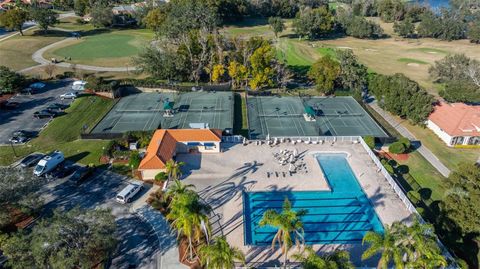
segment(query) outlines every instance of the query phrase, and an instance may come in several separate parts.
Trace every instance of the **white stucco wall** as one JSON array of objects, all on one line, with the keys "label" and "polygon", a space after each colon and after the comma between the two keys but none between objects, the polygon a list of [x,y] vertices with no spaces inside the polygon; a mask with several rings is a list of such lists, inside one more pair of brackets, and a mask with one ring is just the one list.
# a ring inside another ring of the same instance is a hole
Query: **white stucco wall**
[{"label": "white stucco wall", "polygon": [[440,137],[441,140],[445,142],[448,146],[454,146],[450,144],[452,143],[452,137],[445,132],[433,122],[429,120],[427,122],[427,127],[433,131],[436,135]]},{"label": "white stucco wall", "polygon": [[[220,146],[220,142],[216,142],[212,141],[213,142],[203,142],[199,143],[202,144],[195,147],[197,147],[199,152],[202,153],[219,153],[221,150]],[[189,142],[179,142],[178,144],[177,142],[177,147],[176,149],[177,153],[187,153],[188,151],[189,146],[186,144]],[[206,143],[211,143],[215,144],[215,147],[212,149],[208,150],[202,145]],[[196,142],[194,141],[188,141],[191,142]]]},{"label": "white stucco wall", "polygon": [[165,169],[146,169],[144,170],[140,170],[140,171],[142,175],[142,179],[145,180],[153,180],[157,174],[161,172],[165,172]]}]

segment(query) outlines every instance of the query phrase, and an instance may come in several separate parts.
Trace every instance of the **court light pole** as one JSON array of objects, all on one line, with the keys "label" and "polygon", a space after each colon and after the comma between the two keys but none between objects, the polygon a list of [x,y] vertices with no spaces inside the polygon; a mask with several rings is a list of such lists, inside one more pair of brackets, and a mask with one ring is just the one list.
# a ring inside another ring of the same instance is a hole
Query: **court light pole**
[{"label": "court light pole", "polygon": [[16,153],[15,149],[13,145],[13,143],[14,142],[10,141],[10,144],[15,157],[18,157]]}]

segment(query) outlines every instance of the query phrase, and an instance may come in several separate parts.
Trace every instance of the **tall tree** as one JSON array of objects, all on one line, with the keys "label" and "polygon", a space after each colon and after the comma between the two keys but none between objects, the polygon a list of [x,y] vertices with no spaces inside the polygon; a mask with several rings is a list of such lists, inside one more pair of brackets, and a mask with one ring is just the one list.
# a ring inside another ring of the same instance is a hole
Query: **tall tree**
[{"label": "tall tree", "polygon": [[303,11],[298,13],[293,23],[295,33],[301,37],[305,36],[310,39],[314,39],[319,38],[328,34],[332,32],[334,25],[334,17],[332,13],[328,8],[328,6],[323,6],[316,9],[307,9]]},{"label": "tall tree", "polygon": [[[20,266],[30,264],[29,268],[90,268],[99,263],[105,260],[116,245],[115,230],[116,230],[115,217],[107,210],[84,210],[75,208],[67,212],[55,211],[52,218],[42,220],[34,226],[30,234],[19,233],[12,236],[2,243],[2,249],[7,257],[9,265],[15,268],[26,268]],[[28,242],[20,247],[13,245],[19,242]],[[17,252],[29,253],[28,257]],[[21,261],[12,259],[21,257]]]},{"label": "tall tree", "polygon": [[26,80],[24,76],[23,75],[9,69],[8,67],[4,66],[0,66],[0,93],[14,93],[21,90],[24,85]]},{"label": "tall tree", "polygon": [[174,180],[173,184],[169,186],[166,192],[166,198],[169,199],[173,200],[182,197],[182,195],[190,194],[191,193],[195,194],[194,190],[195,186],[191,184],[183,184],[180,180],[176,179],[177,180]]},{"label": "tall tree", "polygon": [[377,233],[370,231],[366,233],[363,239],[362,244],[369,243],[368,249],[363,252],[362,256],[362,260],[370,258],[377,254],[381,254],[378,264],[377,268],[387,269],[391,261],[395,262],[395,267],[401,269],[405,268],[405,264],[403,260],[403,251],[401,246],[397,242],[398,238],[395,230],[399,228],[400,223],[395,223],[391,226],[386,228],[383,234]]},{"label": "tall tree", "polygon": [[57,16],[57,15],[53,10],[44,8],[32,8],[30,12],[32,19],[34,19],[42,30],[45,32],[47,31],[49,27],[53,26],[58,23]]},{"label": "tall tree", "polygon": [[329,55],[328,55],[321,58],[314,63],[311,67],[308,73],[309,78],[315,81],[317,91],[327,95],[333,93],[335,88],[335,82],[340,74],[340,64],[336,61],[332,59]]},{"label": "tall tree", "polygon": [[173,199],[169,207],[170,210],[166,217],[167,219],[171,221],[171,225],[177,232],[179,238],[184,237],[187,239],[187,250],[184,257],[181,257],[182,260],[187,260],[191,262],[195,261],[197,254],[195,250],[195,245],[201,243],[204,238],[209,236],[210,230],[210,225],[208,215],[210,211],[210,207],[200,201],[198,194],[189,191],[183,194],[178,195]]},{"label": "tall tree", "polygon": [[41,187],[43,185],[41,180],[30,173],[28,171],[14,168],[0,168],[0,230],[9,224],[13,224],[17,221],[20,221],[19,217],[20,213],[29,214],[37,212],[43,204],[37,192]]},{"label": "tall tree", "polygon": [[277,37],[278,39],[278,34],[284,31],[285,29],[285,25],[281,17],[270,17],[268,20],[270,27],[273,31],[276,39]]},{"label": "tall tree", "polygon": [[245,265],[245,256],[242,251],[235,247],[231,247],[228,243],[225,237],[219,237],[215,239],[213,244],[202,245],[199,250],[199,253],[201,265],[205,266],[205,268],[218,269],[235,268],[235,262],[242,263],[240,264]]},{"label": "tall tree", "polygon": [[411,80],[402,74],[396,74],[392,76],[380,75],[373,75],[369,82],[369,89],[377,99],[380,105],[390,112],[401,117],[409,120],[413,124],[423,124],[432,111],[433,107],[434,98],[419,86],[417,82]]},{"label": "tall tree", "polygon": [[169,178],[169,179],[178,180],[182,173],[180,168],[186,164],[183,162],[177,162],[173,160],[169,160],[166,164],[166,172]]},{"label": "tall tree", "polygon": [[301,262],[302,268],[307,269],[354,269],[355,267],[351,262],[349,252],[345,251],[336,251],[331,254],[323,256],[318,256],[310,246],[305,248],[303,252],[292,255],[294,259]]},{"label": "tall tree", "polygon": [[22,9],[18,8],[13,8],[15,9],[10,9],[2,13],[0,13],[0,25],[3,25],[6,29],[11,30],[18,30],[23,37],[23,33],[22,29],[23,25],[29,18],[29,13],[26,11]]},{"label": "tall tree", "polygon": [[257,48],[249,58],[250,70],[251,80],[250,78],[249,85],[250,87],[255,90],[261,89],[268,86],[274,86],[273,78],[275,74],[275,70],[273,66],[275,58],[275,50],[270,44],[266,43],[261,46],[262,47]]},{"label": "tall tree", "polygon": [[352,50],[338,50],[337,53],[337,57],[340,63],[340,71],[341,69],[340,78],[340,83],[344,89],[354,90],[358,93],[360,93],[366,88],[367,84],[367,79],[368,71],[367,67],[359,62],[357,57],[354,54]]},{"label": "tall tree", "polygon": [[395,22],[393,26],[394,32],[398,34],[399,36],[407,38],[413,37],[415,33],[415,26],[411,20],[410,19],[406,19],[400,22]]},{"label": "tall tree", "polygon": [[278,242],[278,244],[284,257],[284,267],[287,268],[287,264],[288,252],[294,243],[299,247],[305,243],[304,235],[303,224],[300,218],[306,214],[305,210],[294,211],[292,208],[291,202],[286,198],[283,204],[281,213],[273,209],[266,210],[262,218],[259,223],[259,226],[268,226],[278,229],[272,241],[272,248],[273,250]]},{"label": "tall tree", "polygon": [[451,173],[447,181],[446,181],[450,190],[447,195],[442,204],[442,207],[450,219],[455,220],[455,222],[460,228],[463,235],[480,233],[480,208],[477,206],[480,202],[480,168],[478,165],[471,163],[462,163],[456,170]]},{"label": "tall tree", "polygon": [[103,27],[107,27],[112,25],[114,16],[113,15],[112,9],[109,5],[103,4],[99,2],[93,5],[90,12],[90,16],[92,17],[92,24],[96,27],[100,28]]},{"label": "tall tree", "polygon": [[248,72],[247,67],[243,65],[236,61],[231,61],[228,67],[228,74],[232,80],[232,89],[236,89],[241,86],[243,81],[247,80]]}]

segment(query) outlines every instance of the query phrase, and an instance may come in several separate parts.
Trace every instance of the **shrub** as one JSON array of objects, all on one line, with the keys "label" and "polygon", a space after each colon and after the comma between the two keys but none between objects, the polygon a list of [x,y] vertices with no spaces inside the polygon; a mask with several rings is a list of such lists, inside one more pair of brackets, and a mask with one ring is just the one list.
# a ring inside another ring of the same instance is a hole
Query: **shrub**
[{"label": "shrub", "polygon": [[375,147],[375,137],[371,136],[368,136],[364,137],[364,140],[366,144],[367,144],[370,149],[374,149]]},{"label": "shrub", "polygon": [[168,179],[168,175],[164,172],[162,172],[158,173],[155,177],[155,180],[158,181],[164,181]]},{"label": "shrub", "polygon": [[418,204],[421,200],[421,198],[420,194],[416,191],[412,191],[414,190],[407,192],[407,196],[412,203],[414,204]]},{"label": "shrub", "polygon": [[134,168],[134,169],[138,168],[139,165],[141,161],[141,159],[138,151],[132,151],[130,154],[129,162],[129,166]]},{"label": "shrub", "polygon": [[404,144],[404,145],[407,151],[408,150],[411,148],[411,142],[408,138],[404,137],[403,137],[399,139],[398,142]]},{"label": "shrub", "polygon": [[112,155],[114,148],[116,144],[115,140],[110,140],[106,146],[104,147],[103,151],[103,155],[106,156],[112,157]]},{"label": "shrub", "polygon": [[388,173],[390,174],[394,174],[394,169],[390,164],[386,163],[385,162],[384,166]]},{"label": "shrub", "polygon": [[404,144],[399,142],[393,142],[389,147],[389,152],[392,153],[397,154],[401,154],[405,152],[406,150],[406,148]]}]

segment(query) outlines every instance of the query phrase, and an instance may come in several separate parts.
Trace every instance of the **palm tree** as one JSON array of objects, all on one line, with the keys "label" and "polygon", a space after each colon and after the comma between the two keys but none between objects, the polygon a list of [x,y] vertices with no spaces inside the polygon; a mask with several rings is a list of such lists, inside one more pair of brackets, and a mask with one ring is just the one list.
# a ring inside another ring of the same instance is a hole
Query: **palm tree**
[{"label": "palm tree", "polygon": [[165,195],[166,195],[166,199],[169,200],[167,199],[173,200],[180,196],[184,194],[191,193],[195,193],[193,189],[196,187],[192,184],[185,184],[180,181],[181,180],[175,179],[172,185],[168,187],[168,188]]},{"label": "palm tree", "polygon": [[400,239],[400,243],[406,249],[408,262],[408,267],[419,268],[438,268],[447,266],[447,262],[444,256],[442,255],[438,245],[434,231],[433,225],[425,223],[421,223],[417,217],[410,226],[403,225],[402,234],[403,235]]},{"label": "palm tree", "polygon": [[310,247],[306,247],[303,252],[292,255],[294,259],[301,262],[302,268],[307,269],[354,269],[355,267],[351,262],[349,253],[346,251],[336,251],[333,253],[324,257],[317,255],[314,250]]},{"label": "palm tree", "polygon": [[272,241],[272,248],[273,250],[278,242],[284,256],[284,267],[286,268],[287,259],[289,250],[295,241],[295,245],[299,247],[304,244],[304,235],[303,224],[300,219],[300,217],[306,214],[306,210],[294,211],[289,200],[286,198],[283,204],[282,210],[279,214],[276,210],[270,209],[265,212],[259,223],[259,227],[266,226],[271,226],[278,229]]},{"label": "palm tree", "polygon": [[395,264],[396,268],[401,269],[405,268],[404,261],[403,263],[404,250],[399,243],[398,233],[396,232],[399,227],[400,223],[396,222],[391,226],[386,228],[383,234],[370,231],[365,234],[363,238],[362,245],[366,242],[370,244],[369,248],[362,254],[362,260],[370,258],[378,253],[381,253],[381,257],[378,263],[377,268],[387,268],[390,262],[393,260]]},{"label": "palm tree", "polygon": [[188,253],[188,261],[193,262],[195,258],[195,249],[194,244],[200,244],[205,235],[206,238],[210,232],[210,227],[208,215],[210,207],[200,201],[199,195],[192,191],[188,191],[183,194],[177,196],[172,201],[170,205],[170,211],[166,217],[171,222],[171,226],[177,231],[179,239],[183,236],[187,238],[188,242],[187,251],[182,259],[183,261]]},{"label": "palm tree", "polygon": [[235,247],[231,247],[226,240],[227,239],[223,236],[216,239],[214,243],[210,245],[203,245],[199,250],[200,261],[202,266],[206,266],[206,268],[213,269],[218,269],[235,268],[235,262],[240,262],[245,266],[245,257],[244,253]]},{"label": "palm tree", "polygon": [[166,172],[168,176],[169,179],[175,179],[173,180],[179,179],[182,173],[180,168],[186,164],[183,162],[177,162],[172,159],[170,160],[168,160],[166,164]]}]

